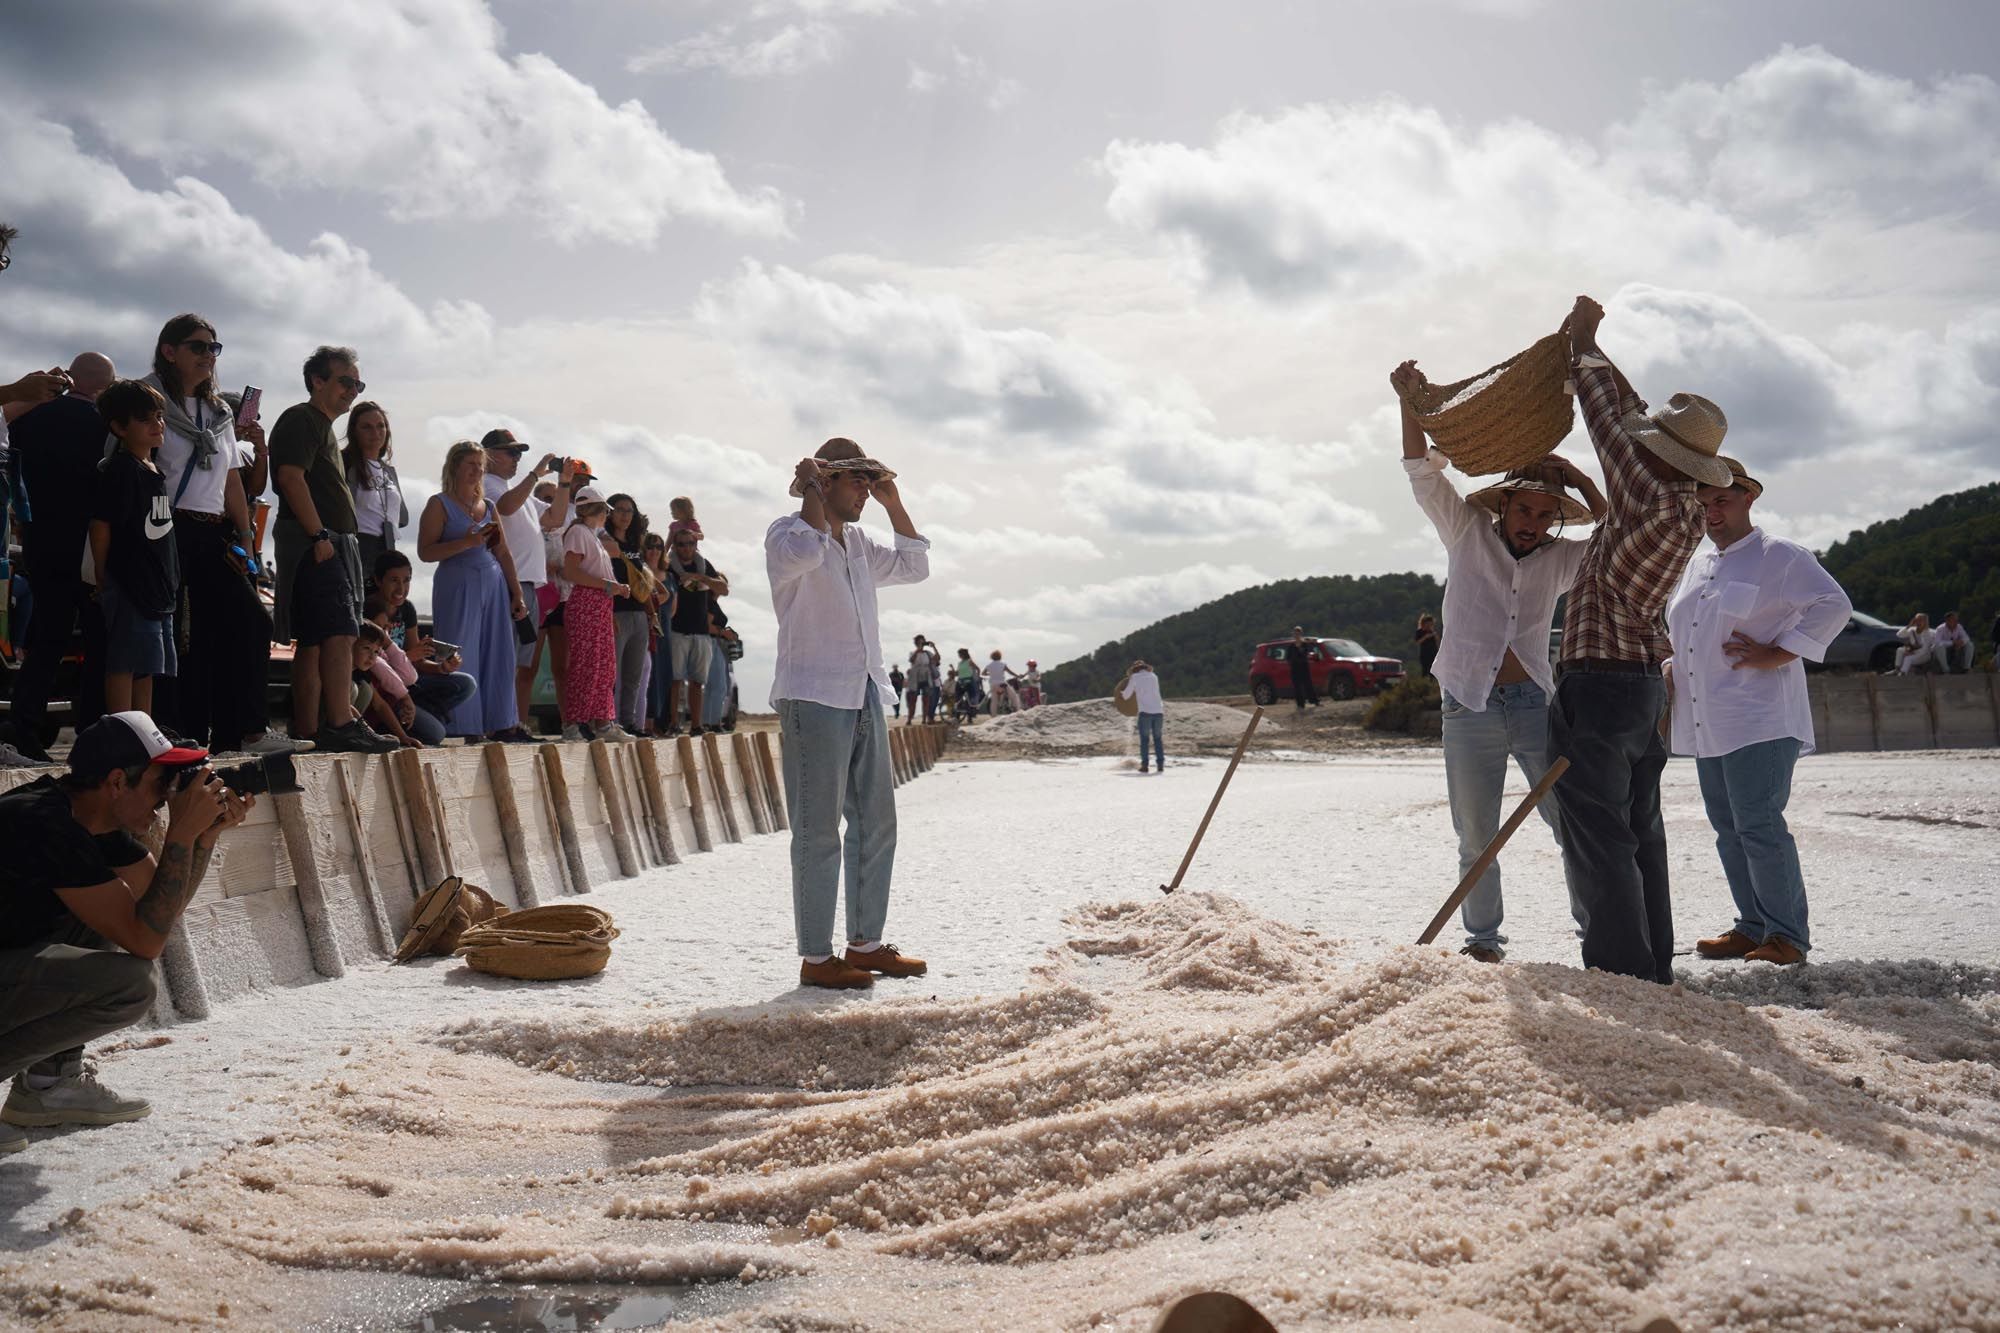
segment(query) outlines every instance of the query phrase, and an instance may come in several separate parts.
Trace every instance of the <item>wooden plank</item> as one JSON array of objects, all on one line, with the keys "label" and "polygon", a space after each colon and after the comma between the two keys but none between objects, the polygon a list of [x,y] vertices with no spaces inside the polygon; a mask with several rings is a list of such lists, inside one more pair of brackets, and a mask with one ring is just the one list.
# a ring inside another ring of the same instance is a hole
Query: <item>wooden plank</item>
[{"label": "wooden plank", "polygon": [[649,866],[663,865],[652,807],[641,776],[636,748],[641,742],[636,739],[618,746],[613,753],[633,831],[635,844],[642,862]]},{"label": "wooden plank", "polygon": [[324,977],[338,978],[346,974],[306,821],[303,794],[293,793],[273,793],[272,798],[292,871],[299,912],[305,924],[307,942],[315,970]]},{"label": "wooden plank", "polygon": [[390,922],[375,870],[371,851],[362,821],[356,786],[351,782],[345,759],[333,758],[332,763],[335,773],[338,797],[353,846],[357,869],[368,908],[368,919],[373,928],[379,953],[385,956],[392,954],[398,941]]},{"label": "wooden plank", "polygon": [[439,849],[447,877],[458,875],[449,832],[449,825],[434,766],[419,763],[419,767],[423,777],[424,794],[431,810]]},{"label": "wooden plank", "polygon": [[430,887],[421,883],[423,870],[412,821],[406,809],[407,802],[404,797],[396,765],[393,761],[384,763],[382,770],[390,792],[387,803],[396,835],[411,899],[418,897]]},{"label": "wooden plank", "polygon": [[595,739],[589,743],[589,753],[611,829],[613,847],[621,878],[635,877],[641,870],[633,840],[626,809],[608,742]]},{"label": "wooden plank", "polygon": [[491,742],[481,747],[505,849],[505,853],[514,882],[516,900],[521,908],[532,908],[542,904],[527,846],[526,830],[520,817],[506,744]]},{"label": "wooden plank", "polygon": [[442,882],[450,873],[442,846],[442,835],[419,750],[405,748],[393,752],[387,757],[399,788],[397,805],[408,814],[420,873],[420,894]]},{"label": "wooden plank", "polygon": [[697,849],[702,852],[714,851],[714,846],[698,775],[695,747],[690,737],[682,736],[676,740],[677,755],[689,801],[690,815],[694,826]]},{"label": "wooden plank", "polygon": [[743,838],[732,802],[719,744],[714,732],[705,732],[701,738],[704,761],[709,780],[709,786],[715,803],[720,813],[726,839],[732,843],[741,843]]},{"label": "wooden plank", "polygon": [[782,786],[780,782],[769,734],[764,732],[757,732],[753,741],[757,756],[757,762],[770,796],[771,812],[775,828],[779,831],[788,831],[790,827]]},{"label": "wooden plank", "polygon": [[588,890],[578,889],[572,881],[572,867],[562,845],[559,820],[549,787],[546,767],[537,754],[530,767],[546,827],[548,840],[555,846],[559,893],[571,894]]},{"label": "wooden plank", "polygon": [[641,777],[642,787],[652,820],[654,835],[662,864],[671,866],[680,864],[680,857],[674,843],[671,821],[671,811],[659,763],[656,739],[642,738],[634,743],[635,755]]},{"label": "wooden plank", "polygon": [[580,894],[590,892],[592,886],[583,855],[570,802],[568,782],[563,770],[560,746],[550,743],[539,746],[544,777],[556,822],[557,833],[569,871],[573,891]]}]

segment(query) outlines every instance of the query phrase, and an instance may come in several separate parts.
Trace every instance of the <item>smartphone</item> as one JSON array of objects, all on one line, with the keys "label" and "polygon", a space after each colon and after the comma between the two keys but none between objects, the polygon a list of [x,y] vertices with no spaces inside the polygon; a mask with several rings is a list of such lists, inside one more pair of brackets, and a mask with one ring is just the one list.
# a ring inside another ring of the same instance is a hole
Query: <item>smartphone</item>
[{"label": "smartphone", "polygon": [[246,386],[242,393],[235,421],[239,427],[256,420],[259,414],[262,390],[256,386]]},{"label": "smartphone", "polygon": [[444,641],[433,637],[430,641],[433,646],[433,656],[432,660],[440,663],[460,654],[461,650],[458,645]]},{"label": "smartphone", "polygon": [[541,464],[541,470],[548,472],[559,472],[562,461],[560,456],[552,453],[546,456]]}]

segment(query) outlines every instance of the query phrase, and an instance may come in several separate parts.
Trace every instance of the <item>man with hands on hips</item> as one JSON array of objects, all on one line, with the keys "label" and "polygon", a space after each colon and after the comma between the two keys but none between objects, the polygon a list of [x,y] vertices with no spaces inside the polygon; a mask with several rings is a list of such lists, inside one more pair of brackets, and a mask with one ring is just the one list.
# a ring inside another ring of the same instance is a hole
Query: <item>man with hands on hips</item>
[{"label": "man with hands on hips", "polygon": [[[834,438],[797,466],[791,492],[802,504],[767,529],[765,547],[778,633],[772,700],[783,738],[783,779],[792,828],[792,885],[801,985],[835,988],[871,987],[875,974],[896,977],[922,976],[927,965],[883,941],[897,834],[887,722],[883,707],[890,687],[882,664],[876,588],[927,579],[929,542],[916,531],[895,484],[896,474],[848,439]],[[857,524],[870,498],[879,501],[895,534],[893,544],[881,543]],[[844,957],[833,954],[832,930],[843,872],[845,877],[847,944]]]}]

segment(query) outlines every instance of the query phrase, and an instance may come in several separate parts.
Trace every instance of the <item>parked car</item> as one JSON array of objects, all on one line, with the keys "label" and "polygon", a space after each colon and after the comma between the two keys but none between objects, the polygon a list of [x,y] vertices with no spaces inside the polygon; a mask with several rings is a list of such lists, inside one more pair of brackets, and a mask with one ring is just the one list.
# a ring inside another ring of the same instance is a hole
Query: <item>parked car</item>
[{"label": "parked car", "polygon": [[1821,663],[1806,662],[1807,669],[1850,669],[1880,673],[1892,670],[1895,664],[1895,650],[1901,645],[1896,636],[1897,628],[1864,613],[1852,612],[1847,625],[1834,639]]},{"label": "parked car", "polygon": [[[1359,644],[1346,638],[1306,639],[1314,687],[1321,695],[1342,700],[1385,689],[1400,682],[1404,673],[1401,660],[1374,656]],[[1259,705],[1268,706],[1292,691],[1291,655],[1296,649],[1290,638],[1257,645],[1250,666],[1250,692]]]}]

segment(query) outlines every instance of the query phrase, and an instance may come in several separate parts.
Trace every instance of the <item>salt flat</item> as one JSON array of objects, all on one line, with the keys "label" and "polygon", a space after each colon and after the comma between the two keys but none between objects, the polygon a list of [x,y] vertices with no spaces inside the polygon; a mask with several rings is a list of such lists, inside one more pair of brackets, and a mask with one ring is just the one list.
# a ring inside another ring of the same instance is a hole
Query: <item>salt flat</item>
[{"label": "salt flat", "polygon": [[[153,1327],[168,1319],[270,1326],[397,1326],[453,1282],[746,1278],[694,1308],[727,1327],[1143,1327],[1163,1300],[1210,1283],[1245,1292],[1287,1326],[1601,1327],[1654,1308],[1699,1327],[2000,1327],[2000,997],[2000,755],[1813,756],[1800,765],[1792,809],[1813,901],[1814,966],[1794,972],[1688,961],[1691,986],[1669,990],[1578,971],[1555,850],[1537,820],[1506,855],[1511,963],[1498,969],[1408,945],[1457,877],[1438,754],[1287,758],[1282,751],[1242,768],[1180,896],[1160,898],[1222,767],[1202,759],[1144,778],[1116,759],[947,763],[898,794],[903,830],[890,938],[933,961],[930,976],[856,997],[796,991],[784,838],[757,839],[593,894],[625,930],[601,978],[538,988],[475,977],[444,959],[268,994],[104,1054],[105,1081],[154,1099],[154,1117],[134,1125],[48,1134],[0,1165],[9,1264],[0,1267],[0,1315],[65,1327]],[[1682,945],[1730,919],[1690,763],[1675,762],[1665,788]]]}]

